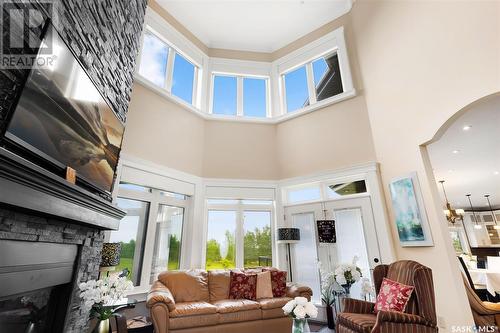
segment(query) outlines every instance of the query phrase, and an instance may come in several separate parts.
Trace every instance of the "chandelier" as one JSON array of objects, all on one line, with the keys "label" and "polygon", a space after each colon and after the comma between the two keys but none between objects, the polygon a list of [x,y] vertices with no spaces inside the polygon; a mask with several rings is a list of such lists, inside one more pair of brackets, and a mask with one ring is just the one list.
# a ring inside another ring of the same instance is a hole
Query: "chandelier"
[{"label": "chandelier", "polygon": [[454,224],[458,221],[459,221],[463,222],[463,218],[466,212],[462,209],[453,209],[449,201],[448,200],[446,192],[444,186],[444,180],[442,180],[438,182],[441,184],[446,202],[446,209],[442,212],[444,212],[449,223]]}]

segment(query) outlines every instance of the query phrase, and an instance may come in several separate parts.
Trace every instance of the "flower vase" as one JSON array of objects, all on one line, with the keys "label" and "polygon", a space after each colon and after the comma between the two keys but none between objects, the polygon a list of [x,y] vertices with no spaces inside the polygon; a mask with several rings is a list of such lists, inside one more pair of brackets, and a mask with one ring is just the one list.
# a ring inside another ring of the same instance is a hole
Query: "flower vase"
[{"label": "flower vase", "polygon": [[300,319],[294,318],[293,320],[292,333],[310,333],[310,329],[308,324],[307,319]]},{"label": "flower vase", "polygon": [[344,288],[345,292],[345,298],[350,298],[350,291],[352,284],[343,284],[342,287]]},{"label": "flower vase", "polygon": [[327,321],[327,325],[329,329],[334,329],[335,327],[335,321],[334,310],[332,306],[331,305],[327,305],[326,308]]},{"label": "flower vase", "polygon": [[95,333],[110,333],[111,331],[110,322],[109,318],[107,319],[99,320],[97,324],[92,332]]}]

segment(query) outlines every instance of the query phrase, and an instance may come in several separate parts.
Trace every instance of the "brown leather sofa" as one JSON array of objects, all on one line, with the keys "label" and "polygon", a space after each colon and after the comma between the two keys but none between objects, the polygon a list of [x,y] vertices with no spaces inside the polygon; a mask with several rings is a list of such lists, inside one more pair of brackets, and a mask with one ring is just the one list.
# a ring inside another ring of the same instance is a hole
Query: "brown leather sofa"
[{"label": "brown leather sofa", "polygon": [[228,299],[230,279],[230,270],[222,270],[206,271],[202,270],[188,270],[162,272],[152,286],[147,298],[147,305],[150,310],[156,333],[228,333],[232,332],[243,333],[281,333],[290,332],[292,324],[291,319],[283,314],[282,308],[292,297],[301,296],[311,299],[312,293],[311,288],[294,284],[287,285],[287,297],[263,299],[255,301],[240,299]]}]

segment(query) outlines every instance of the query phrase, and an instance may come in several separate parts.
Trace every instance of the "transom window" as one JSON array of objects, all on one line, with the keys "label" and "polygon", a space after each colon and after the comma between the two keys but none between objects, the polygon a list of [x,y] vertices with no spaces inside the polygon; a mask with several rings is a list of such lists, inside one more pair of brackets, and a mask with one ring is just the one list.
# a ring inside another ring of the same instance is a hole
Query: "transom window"
[{"label": "transom window", "polygon": [[304,108],[308,106],[335,96],[344,92],[343,88],[338,56],[335,52],[314,59],[289,71],[282,74],[282,82],[284,94],[284,104],[287,112],[293,112]]},{"label": "transom window", "polygon": [[208,206],[207,217],[208,221],[206,248],[206,269],[232,268],[241,267],[272,266],[272,240],[271,225],[273,201],[263,200],[210,199],[206,201]]},{"label": "transom window", "polygon": [[291,205],[312,202],[324,201],[352,196],[363,196],[369,193],[365,178],[357,180],[339,182],[331,181],[323,181],[315,183],[311,183],[292,186],[283,189],[283,203]]},{"label": "transom window", "polygon": [[241,116],[259,118],[263,118],[267,117],[269,99],[268,101],[269,78],[255,77],[234,76],[222,74],[213,74],[212,113],[218,115],[224,115]]},{"label": "transom window", "polygon": [[171,46],[150,29],[146,28],[144,35],[140,61],[138,73],[144,78],[179,99],[191,105],[196,105],[196,100],[198,85],[198,75],[199,67],[192,61]]}]

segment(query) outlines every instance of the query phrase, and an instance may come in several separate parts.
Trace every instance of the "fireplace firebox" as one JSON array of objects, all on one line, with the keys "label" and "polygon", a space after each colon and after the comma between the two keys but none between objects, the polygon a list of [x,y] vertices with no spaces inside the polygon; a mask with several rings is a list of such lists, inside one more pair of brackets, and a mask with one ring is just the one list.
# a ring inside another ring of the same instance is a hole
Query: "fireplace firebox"
[{"label": "fireplace firebox", "polygon": [[58,244],[52,243],[3,240],[0,245],[0,332],[21,333],[63,332],[63,327],[71,294],[73,288],[72,283],[75,272],[75,264],[78,254],[78,246],[71,244]]}]

